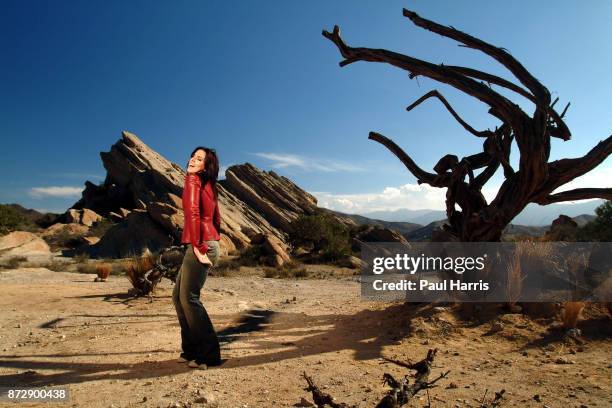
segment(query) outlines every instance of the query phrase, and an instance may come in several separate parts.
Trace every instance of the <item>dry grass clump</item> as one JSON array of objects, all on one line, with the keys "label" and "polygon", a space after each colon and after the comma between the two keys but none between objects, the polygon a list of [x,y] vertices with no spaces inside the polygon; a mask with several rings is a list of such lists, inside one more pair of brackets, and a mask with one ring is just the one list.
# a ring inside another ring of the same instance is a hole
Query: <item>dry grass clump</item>
[{"label": "dry grass clump", "polygon": [[96,272],[94,263],[85,262],[77,264],[76,269],[78,273],[89,274],[95,274]]},{"label": "dry grass clump", "polygon": [[95,271],[97,275],[100,280],[105,281],[110,276],[112,269],[111,265],[108,263],[106,263],[102,262],[104,263],[99,263],[95,265]]},{"label": "dry grass clump", "polygon": [[40,265],[40,266],[50,270],[53,271],[57,272],[66,271],[68,264],[65,262],[53,260],[53,261],[48,262]]},{"label": "dry grass clump", "polygon": [[130,280],[133,280],[135,278],[141,277],[148,271],[152,269],[155,263],[155,257],[150,252],[139,257],[137,255],[127,262],[127,268],[126,272]]},{"label": "dry grass clump", "polygon": [[[101,279],[107,279],[111,275],[120,275],[125,273],[128,268],[126,261],[117,261],[110,259],[106,259],[97,262],[89,261],[88,262],[87,257],[84,262],[78,263],[76,265],[76,269],[78,273],[91,274],[95,274]],[[103,278],[104,275],[107,278]]]},{"label": "dry grass clump", "polygon": [[85,263],[90,259],[89,254],[85,253],[81,253],[81,254],[76,255],[72,258],[74,262],[78,264]]},{"label": "dry grass clump", "polygon": [[300,278],[305,278],[309,276],[309,272],[304,265],[298,262],[294,261],[289,261],[278,267],[268,267],[264,268],[264,276],[267,278],[279,278],[283,279]]},{"label": "dry grass clump", "polygon": [[7,269],[17,269],[20,265],[22,263],[27,261],[27,257],[21,256],[14,256],[4,261],[1,265],[0,263],[0,268]]},{"label": "dry grass clump", "polygon": [[232,275],[240,272],[240,268],[242,265],[241,261],[235,257],[233,258],[220,260],[217,265],[210,269],[210,276],[218,276],[223,277]]},{"label": "dry grass clump", "polygon": [[568,329],[576,328],[577,323],[580,318],[581,313],[585,306],[585,302],[575,301],[564,302],[564,308],[563,312],[562,317],[563,328]]},{"label": "dry grass clump", "polygon": [[134,289],[139,294],[146,294],[152,291],[151,282],[147,279],[146,274],[154,267],[156,259],[155,253],[147,252],[141,256],[134,256],[127,264],[126,274]]},{"label": "dry grass clump", "polygon": [[506,270],[507,270],[506,289],[509,305],[513,306],[519,301],[523,288],[523,282],[526,277],[523,272],[522,267],[522,263],[534,260],[544,261],[551,255],[553,249],[551,243],[537,243],[530,241],[520,241],[515,243],[515,249],[514,256],[508,264]]}]

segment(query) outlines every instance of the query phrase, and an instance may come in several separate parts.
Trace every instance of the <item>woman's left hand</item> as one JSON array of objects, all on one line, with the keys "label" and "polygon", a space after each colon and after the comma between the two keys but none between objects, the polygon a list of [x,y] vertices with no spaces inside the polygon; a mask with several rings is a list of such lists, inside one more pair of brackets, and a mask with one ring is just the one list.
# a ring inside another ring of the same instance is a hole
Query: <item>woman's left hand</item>
[{"label": "woman's left hand", "polygon": [[194,252],[198,260],[203,264],[212,265],[212,263],[208,257],[206,253],[204,253],[200,252],[197,248],[194,247]]}]

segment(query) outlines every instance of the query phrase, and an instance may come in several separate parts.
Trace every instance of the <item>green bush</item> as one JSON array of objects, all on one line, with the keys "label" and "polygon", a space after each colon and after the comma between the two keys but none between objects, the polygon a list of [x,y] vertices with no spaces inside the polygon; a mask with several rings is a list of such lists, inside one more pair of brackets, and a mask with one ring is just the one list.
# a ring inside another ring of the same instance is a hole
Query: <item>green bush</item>
[{"label": "green bush", "polygon": [[238,259],[238,264],[245,266],[256,266],[260,264],[261,257],[265,256],[264,250],[261,245],[252,245],[242,250]]},{"label": "green bush", "polygon": [[82,234],[75,235],[70,233],[68,229],[64,227],[57,234],[50,236],[45,239],[51,246],[61,248],[75,248],[82,244],[81,240]]},{"label": "green bush", "polygon": [[579,230],[578,237],[580,241],[597,241],[608,242],[612,241],[612,201],[608,201],[607,201],[596,209],[596,218],[592,221]]},{"label": "green bush", "polygon": [[323,260],[328,261],[335,261],[351,255],[350,238],[349,230],[333,216],[325,212],[319,210],[314,215],[301,215],[290,224],[290,239],[295,246],[313,246],[313,252],[320,252]]},{"label": "green bush", "polygon": [[0,234],[5,234],[13,231],[22,224],[26,222],[25,218],[16,210],[8,205],[0,204]]}]

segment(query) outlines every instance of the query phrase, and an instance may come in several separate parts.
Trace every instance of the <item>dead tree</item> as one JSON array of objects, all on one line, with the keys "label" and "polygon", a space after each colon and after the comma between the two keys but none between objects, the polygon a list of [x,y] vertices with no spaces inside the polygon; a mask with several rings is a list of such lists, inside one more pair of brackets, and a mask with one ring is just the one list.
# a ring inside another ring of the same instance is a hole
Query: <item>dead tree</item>
[{"label": "dead tree", "polygon": [[[386,361],[417,372],[414,375],[414,382],[409,384],[408,375],[398,382],[391,374],[387,373],[383,374],[383,383],[388,385],[392,389],[377,403],[376,408],[398,408],[407,404],[418,392],[434,388],[439,380],[447,377],[450,371],[441,374],[433,380],[429,381],[433,362],[437,353],[437,349],[430,349],[424,359],[414,364],[385,358]],[[305,390],[312,393],[314,403],[319,408],[324,408],[328,406],[332,408],[350,408],[348,404],[336,401],[330,394],[322,392],[314,382],[304,371],[303,375],[308,385]]]},{"label": "dead tree", "polygon": [[[582,157],[549,161],[551,136],[568,142],[572,134],[563,119],[570,103],[558,114],[553,107],[559,98],[552,102],[550,92],[518,61],[506,51],[460,31],[423,18],[411,11],[404,9],[402,14],[417,26],[457,41],[466,47],[478,50],[495,59],[512,73],[521,85],[494,75],[474,69],[460,66],[439,65],[387,50],[348,46],[340,36],[339,26],[335,26],[333,32],[323,31],[323,35],[337,46],[344,60],[339,63],[342,67],[358,61],[383,62],[408,71],[411,79],[421,75],[448,85],[477,99],[490,107],[488,113],[502,122],[494,129],[478,130],[469,125],[437,90],[429,92],[407,107],[408,112],[428,98],[437,98],[468,133],[483,139],[483,151],[461,159],[451,154],[444,156],[434,168],[434,174],[422,169],[392,140],[376,132],[370,132],[369,139],[379,142],[393,153],[417,179],[419,184],[425,183],[435,187],[446,188],[446,210],[448,221],[442,241],[499,241],[503,230],[529,203],[548,204],[566,201],[595,198],[612,199],[612,188],[583,188],[557,193],[552,193],[559,187],[588,172],[605,160],[612,151],[612,135],[602,141]],[[501,165],[505,179],[492,202],[486,202],[481,190]],[[536,107],[531,116],[509,99],[497,92],[492,86],[505,88],[531,101]],[[520,155],[518,169],[512,169],[509,158],[513,140],[517,144]]]}]

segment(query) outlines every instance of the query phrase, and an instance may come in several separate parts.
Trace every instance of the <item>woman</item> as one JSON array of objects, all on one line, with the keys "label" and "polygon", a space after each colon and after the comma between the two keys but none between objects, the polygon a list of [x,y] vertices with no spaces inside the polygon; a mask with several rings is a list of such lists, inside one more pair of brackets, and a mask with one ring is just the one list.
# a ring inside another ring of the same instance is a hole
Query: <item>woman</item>
[{"label": "woman", "polygon": [[219,341],[211,321],[200,300],[200,293],[210,268],[217,263],[219,258],[220,218],[216,185],[219,168],[219,162],[214,150],[204,147],[197,147],[191,154],[186,173],[182,200],[184,215],[184,225],[181,242],[188,244],[187,250],[177,277],[173,293],[173,299],[181,329],[182,352],[179,359],[180,362],[189,362],[189,367],[204,369],[208,366],[216,366],[221,364]]}]

